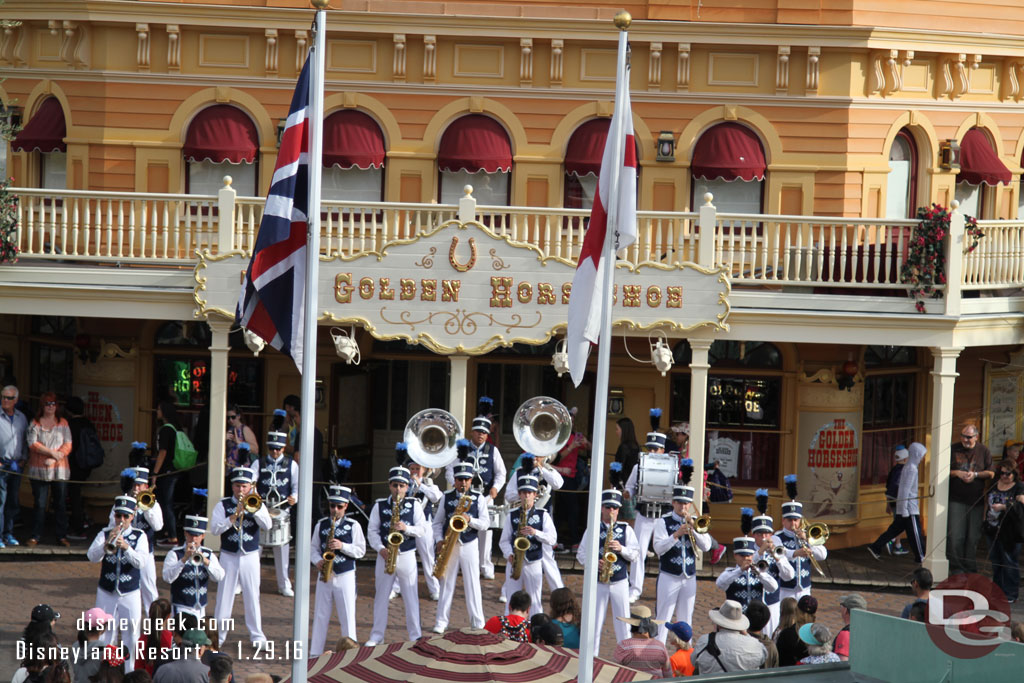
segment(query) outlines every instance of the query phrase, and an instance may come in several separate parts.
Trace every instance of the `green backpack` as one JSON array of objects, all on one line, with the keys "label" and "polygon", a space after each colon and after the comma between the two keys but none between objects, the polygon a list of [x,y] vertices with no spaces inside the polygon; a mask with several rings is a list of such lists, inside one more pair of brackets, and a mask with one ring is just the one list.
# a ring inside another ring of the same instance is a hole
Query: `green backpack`
[{"label": "green backpack", "polygon": [[172,465],[177,470],[184,470],[193,467],[196,463],[198,452],[185,432],[180,430],[176,430],[176,438]]}]

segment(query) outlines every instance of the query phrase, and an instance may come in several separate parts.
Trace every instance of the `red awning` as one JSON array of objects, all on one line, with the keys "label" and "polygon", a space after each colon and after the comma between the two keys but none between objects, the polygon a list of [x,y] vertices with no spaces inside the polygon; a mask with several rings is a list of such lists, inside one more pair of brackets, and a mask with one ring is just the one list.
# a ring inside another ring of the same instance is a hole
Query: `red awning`
[{"label": "red awning", "polygon": [[340,110],[328,116],[324,123],[323,142],[323,165],[327,167],[338,166],[343,169],[357,168],[364,169],[384,167],[385,147],[383,136],[379,125],[365,113],[353,110]]},{"label": "red awning", "polygon": [[442,136],[438,153],[438,166],[443,171],[453,171],[464,170],[473,173],[483,170],[489,173],[500,171],[507,172],[511,170],[512,162],[511,146],[507,133],[498,122],[484,115],[472,114],[458,119],[449,126]]},{"label": "red awning", "polygon": [[209,160],[215,163],[227,161],[235,164],[254,161],[259,145],[258,135],[255,125],[245,113],[232,105],[216,105],[201,111],[193,120],[189,127],[183,150],[184,157],[190,161],[200,161]]},{"label": "red awning", "polygon": [[604,148],[610,125],[610,119],[595,119],[586,122],[577,128],[571,136],[566,150],[565,161],[565,168],[567,173],[583,176],[590,174],[599,175]]},{"label": "red awning", "polygon": [[43,153],[58,152],[66,152],[66,144],[63,140],[66,136],[66,124],[63,110],[57,98],[51,97],[46,99],[28,123],[17,135],[12,144],[13,150],[30,152],[38,150]]},{"label": "red awning", "polygon": [[975,185],[985,184],[994,186],[1000,183],[1008,186],[1012,177],[1011,173],[998,157],[984,132],[976,128],[972,128],[966,132],[960,145],[961,149],[961,167],[957,181]]},{"label": "red awning", "polygon": [[715,126],[704,133],[695,146],[691,170],[694,177],[707,180],[723,179],[727,181],[738,179],[746,181],[765,179],[766,163],[761,142],[753,131],[737,123],[727,122]]}]

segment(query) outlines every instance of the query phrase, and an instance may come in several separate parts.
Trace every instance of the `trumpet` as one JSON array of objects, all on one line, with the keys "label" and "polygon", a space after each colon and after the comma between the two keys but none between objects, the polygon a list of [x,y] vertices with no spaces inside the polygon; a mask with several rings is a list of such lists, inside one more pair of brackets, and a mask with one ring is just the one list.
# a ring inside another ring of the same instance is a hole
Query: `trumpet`
[{"label": "trumpet", "polygon": [[155,489],[151,487],[140,492],[136,496],[137,506],[138,510],[147,511],[153,508],[156,503]]},{"label": "trumpet", "polygon": [[[822,523],[815,523],[808,525],[805,519],[801,518],[800,529],[805,532],[806,540],[802,539],[800,541],[801,546],[809,549],[814,546],[823,545],[827,542],[830,534],[829,530],[826,524]],[[826,576],[813,554],[809,554],[808,558],[814,568],[822,577]]]},{"label": "trumpet", "polygon": [[[239,501],[239,505],[242,509],[243,513],[254,514],[262,507],[263,503],[261,496],[255,492],[251,492],[243,496]],[[239,515],[235,528],[240,531],[242,527],[242,520],[244,515]]]},{"label": "trumpet", "polygon": [[126,529],[125,525],[119,525],[116,529],[112,529],[108,537],[107,543],[105,545],[105,554],[110,555],[117,553],[119,549],[118,545],[121,538]]},{"label": "trumpet", "polygon": [[186,550],[186,554],[190,555],[188,561],[197,566],[203,565],[205,563],[205,559],[198,545],[190,545]]}]

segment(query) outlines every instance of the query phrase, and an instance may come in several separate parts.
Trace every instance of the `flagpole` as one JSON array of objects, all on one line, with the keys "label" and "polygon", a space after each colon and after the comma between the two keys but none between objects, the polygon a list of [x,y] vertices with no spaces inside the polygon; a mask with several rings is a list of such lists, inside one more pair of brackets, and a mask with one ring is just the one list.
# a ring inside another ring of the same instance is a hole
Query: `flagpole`
[{"label": "flagpole", "polygon": [[[608,186],[608,222],[601,258],[604,267],[600,291],[603,302],[598,352],[590,481],[587,518],[588,544],[584,550],[586,559],[584,574],[578,683],[591,683],[594,677],[596,605],[601,504],[603,484],[608,392],[612,333],[612,297],[615,261],[616,236],[618,225],[619,182],[624,152],[622,145],[615,145]],[[628,72],[623,66],[628,46],[627,31],[631,22],[631,15],[621,11],[614,18],[615,24],[620,30],[618,46],[618,62],[615,105],[617,114],[623,91],[629,89]],[[623,116],[615,115],[613,119],[615,127],[607,133],[617,141],[622,138]]]},{"label": "flagpole", "polygon": [[299,503],[295,508],[298,514],[296,529],[295,594],[295,608],[293,616],[292,667],[291,682],[306,683],[307,671],[310,590],[311,516],[316,502],[313,498],[313,481],[317,328],[319,241],[319,229],[321,194],[323,100],[325,63],[325,11],[329,0],[311,0],[315,11],[308,111],[308,166],[309,170],[305,294],[303,325],[300,432],[299,437]]}]

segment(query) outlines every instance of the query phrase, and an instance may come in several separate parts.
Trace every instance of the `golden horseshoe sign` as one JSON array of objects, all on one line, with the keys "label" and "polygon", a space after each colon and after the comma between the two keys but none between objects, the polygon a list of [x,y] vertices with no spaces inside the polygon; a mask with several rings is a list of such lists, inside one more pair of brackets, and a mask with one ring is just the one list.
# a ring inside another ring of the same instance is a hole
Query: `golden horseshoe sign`
[{"label": "golden horseshoe sign", "polygon": [[470,253],[470,260],[465,264],[459,264],[456,259],[456,251],[459,241],[458,236],[453,236],[452,239],[449,252],[449,261],[452,267],[458,272],[467,272],[473,268],[477,259],[477,252],[476,241],[474,237],[469,238]]}]

